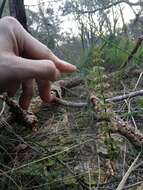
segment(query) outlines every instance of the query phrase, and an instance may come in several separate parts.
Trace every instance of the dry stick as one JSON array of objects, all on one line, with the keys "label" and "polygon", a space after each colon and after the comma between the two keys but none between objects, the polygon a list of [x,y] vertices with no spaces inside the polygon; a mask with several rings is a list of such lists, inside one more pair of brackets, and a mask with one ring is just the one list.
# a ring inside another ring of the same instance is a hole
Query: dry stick
[{"label": "dry stick", "polygon": [[118,114],[113,113],[112,117],[111,118],[111,122],[114,124],[115,128],[113,128],[112,127],[111,132],[116,133],[118,133],[127,138],[137,149],[141,149],[143,146],[143,135],[139,130],[135,130],[130,124],[126,122],[117,115]]},{"label": "dry stick", "polygon": [[142,96],[143,94],[143,90],[138,90],[140,91],[135,91],[128,94],[117,96],[109,98],[108,98],[104,101],[109,102],[116,102],[121,101],[125,99],[132,98],[138,96]]},{"label": "dry stick", "polygon": [[121,69],[122,69],[127,66],[127,64],[131,61],[133,57],[136,53],[141,45],[141,44],[143,40],[143,36],[140,36],[137,41],[134,48],[130,54],[127,60],[128,61],[125,61],[121,67]]},{"label": "dry stick", "polygon": [[132,188],[136,186],[142,185],[143,183],[143,181],[139,181],[139,182],[129,185],[124,187],[125,190]]},{"label": "dry stick", "polygon": [[[117,128],[116,129],[112,129],[112,132],[117,132],[121,134],[130,140],[135,147],[139,148],[143,147],[143,134],[138,131],[134,131],[134,129],[127,123],[122,120],[118,115],[113,112],[114,113],[111,120],[112,120],[112,122],[116,124]],[[13,100],[8,98],[9,97],[5,98],[2,95],[0,98],[6,101],[6,102],[9,106],[11,109],[12,113],[21,120],[32,128],[37,128],[37,123],[38,123],[37,119],[34,114],[31,113],[21,109],[19,105],[14,101]],[[86,102],[71,102],[63,100],[57,97],[59,92],[59,91],[54,88],[53,93],[56,97],[56,102],[61,105],[67,106],[78,107],[83,107],[88,106],[90,105]],[[76,86],[82,83],[84,81],[81,79],[76,79],[78,78],[71,80],[70,79],[70,83],[67,79],[67,81],[59,81],[56,85],[62,89],[63,89],[67,87],[71,88],[74,86]],[[120,101],[124,99],[131,98],[137,96],[143,95],[143,90],[134,92],[131,93],[126,95],[118,96],[111,98],[106,99],[106,102],[112,102]],[[61,92],[62,94],[63,90],[61,90],[60,94]]]},{"label": "dry stick", "polygon": [[81,84],[84,84],[85,81],[83,81],[85,80],[79,77],[77,77],[72,79],[68,80],[70,79],[65,80],[61,80],[57,82],[61,85],[60,86],[64,88],[64,87],[67,88],[72,88],[77,86]]},{"label": "dry stick", "polygon": [[6,103],[10,108],[11,110],[9,111],[11,111],[18,122],[22,122],[26,124],[27,126],[32,128],[34,131],[37,130],[38,123],[38,119],[37,118],[33,113],[22,109],[18,104],[18,103],[7,96],[0,96],[0,99],[6,102]]},{"label": "dry stick", "polygon": [[[89,105],[88,102],[77,102],[67,101],[57,97],[58,96],[62,96],[58,94],[60,93],[63,93],[65,87],[66,88],[71,88],[76,86],[82,83],[83,83],[83,79],[77,78],[75,79],[63,81],[58,81],[58,83],[56,84],[58,88],[57,89],[60,88],[61,90],[60,92],[54,87],[53,91],[52,89],[54,95],[56,96],[55,98],[55,102],[61,105],[65,106],[83,108],[81,107],[86,107]],[[4,100],[11,109],[12,113],[21,120],[27,125],[35,129],[37,128],[38,121],[35,115],[30,112],[26,111],[21,108],[20,107],[15,101],[7,97],[1,96],[0,95],[0,99]],[[138,96],[142,96],[143,94],[143,90],[141,90],[139,91],[131,92],[131,93],[124,95],[114,97],[110,98],[108,98],[104,101],[109,102],[115,102],[123,100],[128,98],[132,98]]]},{"label": "dry stick", "polygon": [[[59,80],[61,81],[54,82],[51,86],[51,94],[52,94],[54,98],[52,103],[57,103],[55,104],[62,105],[68,107],[74,107],[81,108],[89,106],[87,102],[76,102],[63,100],[62,97],[64,94],[66,90],[77,86],[84,83],[84,80],[81,78],[72,78],[74,79]],[[30,107],[30,111],[31,110],[35,113],[41,109],[39,108],[44,108],[52,104],[46,103],[42,104],[42,99],[41,101],[40,97],[36,97],[32,102]]]},{"label": "dry stick", "polygon": [[[124,100],[129,98],[133,98],[139,96],[143,96],[143,90],[139,90],[139,91],[132,92],[128,94],[122,95],[117,96],[105,99],[105,102],[116,102]],[[88,103],[86,102],[75,102],[63,100],[59,98],[56,98],[56,102],[60,104],[60,105],[72,107],[87,107],[88,105]]]},{"label": "dry stick", "polygon": [[0,112],[0,118],[4,112],[6,105],[5,101],[3,101],[2,108]]},{"label": "dry stick", "polygon": [[134,167],[140,156],[140,152],[129,168],[122,179],[116,190],[122,190],[123,189],[126,182],[129,176],[134,169]]},{"label": "dry stick", "polygon": [[[130,124],[126,122],[122,119],[115,113],[113,112],[115,111],[109,110],[110,113],[111,111],[110,121],[113,125],[115,127],[113,127],[109,130],[113,133],[118,133],[127,138],[137,149],[141,149],[143,146],[143,134],[139,131],[134,129]],[[100,104],[100,100],[95,96],[91,96],[91,101],[94,107],[95,111],[99,109],[97,108],[96,107],[99,101]]]},{"label": "dry stick", "polygon": [[[80,85],[82,85],[86,82],[85,81],[83,78],[77,77],[76,78],[70,79],[61,80],[57,82],[55,82],[56,86],[59,86],[60,90],[61,88],[60,92],[61,92],[60,96],[58,96],[58,97],[62,97],[67,89],[70,89]],[[64,106],[75,107],[78,106],[76,107],[80,107],[84,106],[82,107],[86,106],[83,102],[83,104],[82,106],[82,102],[77,103],[77,105],[75,103],[75,106],[71,104],[73,103],[69,101],[66,101],[65,99],[65,101],[61,99],[63,101],[57,100],[59,104],[63,104]],[[51,87],[51,91],[54,92],[58,90],[54,89],[54,85],[55,87],[54,83]],[[57,98],[57,96],[58,93],[55,94]]]},{"label": "dry stick", "polygon": [[[128,112],[131,112],[132,110],[131,105],[131,101],[132,100],[128,99],[124,101],[126,102],[124,103],[126,103],[128,108]],[[137,81],[134,88],[134,92],[136,90],[139,83],[142,77],[143,73],[143,72],[141,72]],[[135,129],[139,129],[138,128],[137,126],[134,118],[132,114],[131,117],[131,119],[134,125]]]},{"label": "dry stick", "polygon": [[88,103],[86,102],[76,102],[63,100],[59,98],[55,97],[55,102],[59,104],[60,105],[62,105],[68,107],[73,107],[76,108],[74,107],[81,108],[89,106],[88,105]]},{"label": "dry stick", "polygon": [[[24,110],[19,106],[17,102],[8,97],[9,96],[3,95],[5,96],[0,96],[0,99],[4,101],[10,108],[10,110],[12,113],[17,122],[23,122],[27,126],[31,128],[32,128],[33,131],[37,131],[38,125],[38,120],[36,116],[31,112]],[[80,84],[83,84],[84,80],[80,78],[73,78],[75,79],[67,80],[61,80],[59,81],[54,83],[52,91],[53,94],[58,97],[62,96],[62,95],[64,92],[64,88],[71,88],[76,86]],[[69,106],[71,105],[72,107],[72,103],[70,102],[63,101],[62,105]],[[83,104],[78,103],[78,106],[80,107],[82,106],[83,108]],[[60,104],[60,99],[58,100],[57,98],[56,102]],[[3,109],[2,109],[0,117],[2,115],[3,111]],[[57,88],[54,87],[57,86]]]},{"label": "dry stick", "polygon": [[[121,101],[126,99],[135,97],[140,96],[142,96],[143,94],[143,90],[138,91],[132,92],[128,94],[122,95],[117,96],[105,99],[105,102],[116,102]],[[87,107],[89,105],[88,102],[79,102],[67,101],[56,97],[55,100],[58,104],[65,106],[72,107],[79,107],[77,108]]]}]

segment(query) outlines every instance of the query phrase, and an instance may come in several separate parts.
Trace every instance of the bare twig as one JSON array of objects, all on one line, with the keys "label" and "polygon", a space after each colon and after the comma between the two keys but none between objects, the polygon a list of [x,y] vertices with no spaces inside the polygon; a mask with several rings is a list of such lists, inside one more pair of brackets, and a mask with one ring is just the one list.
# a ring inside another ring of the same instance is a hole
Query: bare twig
[{"label": "bare twig", "polygon": [[111,129],[111,132],[116,133],[122,134],[121,135],[126,137],[137,149],[141,149],[143,146],[143,134],[138,130],[133,128],[130,124],[126,122],[117,115],[118,114],[113,113],[111,120],[111,121],[116,127]]},{"label": "bare twig", "polygon": [[143,184],[143,181],[139,181],[139,182],[129,185],[124,187],[125,190],[128,189],[132,188],[136,186],[138,186],[142,184]]},{"label": "bare twig", "polygon": [[124,62],[122,66],[121,64],[121,67],[122,69],[127,66],[127,64],[131,61],[133,57],[136,53],[141,45],[141,44],[143,40],[143,36],[140,36],[137,41],[134,48],[133,49],[128,58],[127,61]]},{"label": "bare twig", "polygon": [[143,73],[142,71],[139,76],[136,84],[134,88],[135,91],[142,77]]},{"label": "bare twig", "polygon": [[140,152],[129,168],[122,179],[116,190],[122,190],[123,189],[126,182],[129,176],[134,169],[134,167],[140,156]]},{"label": "bare twig", "polygon": [[[10,111],[11,111],[14,117],[14,118],[17,122],[21,122],[25,124],[31,128],[35,131],[37,130],[38,124],[38,120],[37,118],[32,112],[24,110],[19,106],[17,102],[7,96],[3,95],[5,96],[0,96],[0,99],[3,100],[3,108],[1,111],[0,115],[3,113],[5,105],[5,103],[10,107]],[[72,107],[84,107],[88,105],[86,103],[78,102],[71,102],[63,100],[62,99],[62,95],[64,92],[66,87],[67,88],[71,88],[76,86],[80,84],[83,84],[84,80],[80,78],[73,78],[75,79],[67,80],[61,80],[57,82],[55,82],[52,86],[51,92],[55,97],[55,102],[61,105]],[[42,102],[39,97],[38,101],[40,106],[42,103]]]},{"label": "bare twig", "polygon": [[89,106],[88,105],[88,103],[86,102],[76,102],[63,100],[59,98],[55,98],[55,102],[61,105],[69,107],[74,107],[81,108]]},{"label": "bare twig", "polygon": [[7,96],[0,96],[0,99],[6,102],[6,104],[10,107],[11,111],[15,117],[15,118],[17,122],[21,122],[25,123],[28,127],[31,127],[34,131],[37,130],[38,121],[36,117],[33,113],[22,109],[18,104],[18,103]]},{"label": "bare twig", "polygon": [[91,13],[96,13],[96,12],[104,10],[109,9],[114,6],[116,6],[122,3],[124,3],[130,6],[130,7],[135,6],[142,6],[143,4],[143,2],[139,1],[134,3],[129,1],[130,0],[119,0],[119,1],[112,3],[109,4],[109,5],[97,8],[98,9],[83,11],[85,10],[78,10],[78,12],[82,14]]},{"label": "bare twig", "polygon": [[1,117],[5,109],[6,104],[5,101],[3,101],[2,108],[0,112],[0,117]]},{"label": "bare twig", "polygon": [[[126,137],[137,149],[141,149],[143,146],[143,135],[139,130],[135,130],[130,124],[126,122],[122,119],[112,110],[108,110],[111,114],[111,115],[109,119],[111,123],[114,127],[111,127],[110,130],[112,133],[118,133]],[[97,107],[98,103],[100,103],[100,101],[97,97],[93,95],[92,97],[91,95],[91,101],[93,105],[96,112],[98,112],[98,108]]]},{"label": "bare twig", "polygon": [[138,96],[142,96],[143,94],[143,90],[139,90],[139,91],[132,92],[128,94],[118,96],[109,98],[106,99],[106,102],[116,102],[121,101],[125,99],[132,98]]},{"label": "bare twig", "polygon": [[[68,107],[74,107],[81,108],[89,106],[89,103],[87,102],[77,102],[64,100],[60,98],[57,97],[57,95],[59,92],[57,94],[56,89],[54,89],[54,93],[52,92],[55,96],[54,101],[54,102],[60,105],[62,105]],[[132,97],[142,96],[143,94],[143,90],[141,90],[139,91],[131,92],[131,93],[123,95],[113,97],[105,99],[105,102],[116,102],[121,101],[127,99],[134,98]],[[40,107],[41,107],[42,102],[40,98],[37,97],[36,103],[37,101],[36,107],[39,103]],[[34,107],[32,104],[31,109],[34,112],[36,112],[38,110],[39,112],[39,109],[35,109],[35,105]],[[43,104],[42,107],[45,107],[49,105],[50,104]],[[37,110],[36,111],[35,111],[33,110]]]},{"label": "bare twig", "polygon": [[61,80],[57,82],[59,83],[61,87],[70,88],[71,88],[75,87],[81,84],[84,84],[84,79],[83,79],[79,77],[75,78],[68,80],[70,79],[65,80]]}]

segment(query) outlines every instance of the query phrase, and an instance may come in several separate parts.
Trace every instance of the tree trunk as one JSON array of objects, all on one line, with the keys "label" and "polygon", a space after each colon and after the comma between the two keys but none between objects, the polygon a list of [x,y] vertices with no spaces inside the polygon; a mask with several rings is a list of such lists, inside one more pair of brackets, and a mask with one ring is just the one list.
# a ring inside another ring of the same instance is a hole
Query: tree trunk
[{"label": "tree trunk", "polygon": [[24,4],[24,0],[9,0],[9,3],[10,15],[16,18],[23,26],[26,30],[28,30],[27,26],[27,22],[25,9]]},{"label": "tree trunk", "polygon": [[0,18],[1,18],[5,7],[6,1],[7,0],[3,0],[1,4],[0,11]]}]

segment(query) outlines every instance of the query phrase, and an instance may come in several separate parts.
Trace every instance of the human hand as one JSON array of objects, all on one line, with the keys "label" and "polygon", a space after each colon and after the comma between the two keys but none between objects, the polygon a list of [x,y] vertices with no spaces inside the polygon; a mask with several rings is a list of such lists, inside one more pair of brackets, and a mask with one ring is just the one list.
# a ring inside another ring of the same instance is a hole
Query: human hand
[{"label": "human hand", "polygon": [[17,90],[22,84],[22,93],[20,97],[19,102],[20,106],[24,109],[28,109],[31,100],[33,95],[33,79],[36,79],[37,85],[38,83],[39,94],[41,98],[44,102],[50,102],[52,98],[50,91],[50,81],[55,81],[59,76],[61,72],[71,73],[77,70],[75,66],[60,59],[53,54],[51,50],[34,38],[27,32],[15,18],[11,17],[5,17],[0,20],[0,93],[7,92],[9,96],[14,96]]}]

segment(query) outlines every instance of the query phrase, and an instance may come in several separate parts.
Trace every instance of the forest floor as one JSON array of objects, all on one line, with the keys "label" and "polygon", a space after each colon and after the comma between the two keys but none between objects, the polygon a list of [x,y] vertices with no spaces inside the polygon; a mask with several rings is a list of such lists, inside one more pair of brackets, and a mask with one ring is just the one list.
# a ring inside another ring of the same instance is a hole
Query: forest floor
[{"label": "forest floor", "polygon": [[[36,113],[39,121],[38,131],[34,132],[22,125],[13,124],[11,125],[1,121],[1,125],[0,134],[0,179],[0,189],[5,190],[13,190],[17,189],[26,190],[48,190],[46,189],[53,190],[59,189],[68,190],[85,189],[92,190],[115,190],[124,177],[125,182],[124,187],[118,190],[124,189],[129,190],[143,190],[143,162],[141,150],[136,149],[132,143],[119,133],[110,134],[111,141],[113,140],[113,148],[112,152],[109,146],[110,143],[106,142],[106,130],[101,127],[101,121],[97,121],[96,114],[92,106],[79,108],[73,107],[68,107],[53,104],[42,108]],[[138,98],[113,104],[113,110],[122,118],[130,123],[133,128],[138,127],[139,131],[143,131],[142,127],[143,115],[143,99]],[[89,102],[89,92],[85,83],[78,86],[71,89],[67,89],[64,99],[75,102]],[[133,90],[139,77],[133,78],[127,78],[123,83],[111,85],[109,89],[112,93],[112,95],[119,94]],[[125,179],[125,174],[139,154],[140,152],[140,156],[131,169],[130,175]],[[141,89],[142,79],[139,80],[138,89]]]}]

